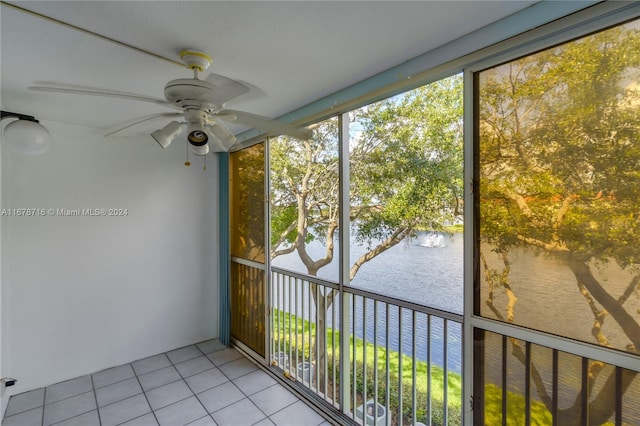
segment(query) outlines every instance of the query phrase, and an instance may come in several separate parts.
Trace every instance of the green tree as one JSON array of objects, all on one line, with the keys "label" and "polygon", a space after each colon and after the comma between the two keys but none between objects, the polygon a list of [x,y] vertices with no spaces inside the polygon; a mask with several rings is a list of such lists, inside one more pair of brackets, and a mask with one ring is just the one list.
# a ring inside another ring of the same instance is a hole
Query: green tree
[{"label": "green tree", "polygon": [[[628,340],[627,346],[619,348],[635,354],[640,348],[640,313],[629,312],[624,306],[640,282],[640,95],[637,84],[640,80],[640,37],[637,21],[544,51],[480,73],[479,118],[480,236],[502,258],[502,267],[490,267],[485,252],[480,253],[485,283],[488,287],[486,305],[497,318],[513,323],[518,294],[510,279],[511,266],[510,255],[514,247],[534,247],[565,262],[575,276],[574,285],[593,314],[592,335],[598,345],[611,346],[602,326],[607,319],[616,322]],[[614,412],[615,373],[606,373],[603,363],[592,361],[589,365],[589,424],[604,424]],[[611,294],[610,288],[594,272],[594,268],[606,269],[611,263],[627,270],[633,277],[621,294]],[[579,395],[573,406],[560,410],[558,424],[572,425],[580,423],[581,402]],[[537,368],[533,365],[533,380],[542,402],[552,411],[552,401]],[[637,373],[624,370],[621,387],[625,392]],[[517,341],[512,340],[513,355],[524,363],[524,352]],[[500,290],[506,295],[506,304],[499,309],[494,298]],[[597,381],[602,384],[597,395],[593,394]]]},{"label": "green tree", "polygon": [[[462,133],[462,77],[457,75],[354,111],[349,115],[355,130],[350,141],[350,224],[357,240],[369,247],[367,252],[355,260],[350,270],[350,279],[354,278],[363,265],[421,229],[442,230],[445,223],[461,216],[463,184]],[[283,137],[272,140],[270,147],[272,220],[271,258],[295,252],[303,263],[309,275],[316,276],[319,270],[332,262],[339,223],[339,175],[338,120],[334,118],[320,123],[313,129],[313,136],[309,141]],[[335,290],[321,295],[313,283],[311,291],[317,312],[325,314],[338,294]],[[319,315],[315,343],[321,348],[326,348],[326,334],[325,315]],[[322,257],[314,258],[309,250],[309,243],[315,240],[323,241],[325,249]],[[324,357],[324,350],[319,350],[320,356]],[[324,365],[322,357],[317,363]],[[318,373],[325,374],[321,366]]]}]

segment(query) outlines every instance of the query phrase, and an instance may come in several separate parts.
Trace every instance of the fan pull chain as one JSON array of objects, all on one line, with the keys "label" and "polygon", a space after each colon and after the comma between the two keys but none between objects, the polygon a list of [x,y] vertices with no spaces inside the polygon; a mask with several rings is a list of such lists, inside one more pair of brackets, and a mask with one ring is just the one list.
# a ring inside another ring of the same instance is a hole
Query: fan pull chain
[{"label": "fan pull chain", "polygon": [[207,167],[207,156],[209,155],[205,155],[204,158],[204,165],[203,170],[206,171]]},{"label": "fan pull chain", "polygon": [[186,154],[187,152],[186,159],[184,165],[188,167],[192,164],[189,161],[189,145],[187,142],[186,147],[187,149]]}]

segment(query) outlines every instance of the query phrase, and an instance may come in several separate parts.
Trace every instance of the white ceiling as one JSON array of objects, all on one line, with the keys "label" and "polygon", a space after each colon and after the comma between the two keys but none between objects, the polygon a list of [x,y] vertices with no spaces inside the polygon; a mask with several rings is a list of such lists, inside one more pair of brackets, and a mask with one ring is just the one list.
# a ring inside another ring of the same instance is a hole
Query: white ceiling
[{"label": "white ceiling", "polygon": [[[18,6],[177,61],[183,48],[194,48],[208,52],[215,59],[211,71],[250,83],[263,91],[262,96],[232,102],[229,107],[272,117],[277,117],[406,61],[527,7],[535,1],[286,1],[282,2],[214,1],[83,1],[18,1]],[[28,91],[27,87],[38,80],[106,88],[162,98],[165,83],[176,78],[191,78],[191,72],[172,63],[144,53],[24,12],[3,4],[0,8],[0,57],[2,109],[36,116],[40,119],[108,129],[136,117],[167,111],[161,107],[146,103],[116,99]]]}]

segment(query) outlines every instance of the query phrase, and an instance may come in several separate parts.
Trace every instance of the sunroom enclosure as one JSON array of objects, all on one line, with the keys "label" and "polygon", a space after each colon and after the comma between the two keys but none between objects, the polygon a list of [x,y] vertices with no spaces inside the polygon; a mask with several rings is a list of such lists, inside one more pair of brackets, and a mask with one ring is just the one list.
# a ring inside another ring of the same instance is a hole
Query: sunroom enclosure
[{"label": "sunroom enclosure", "polygon": [[586,13],[542,28],[434,72],[395,95],[326,116],[310,125],[314,135],[307,142],[284,137],[262,139],[230,155],[231,333],[235,342],[261,359],[320,407],[336,413],[336,422],[348,419],[366,425],[469,424],[631,425],[640,423],[640,224],[640,24],[637,6]]}]

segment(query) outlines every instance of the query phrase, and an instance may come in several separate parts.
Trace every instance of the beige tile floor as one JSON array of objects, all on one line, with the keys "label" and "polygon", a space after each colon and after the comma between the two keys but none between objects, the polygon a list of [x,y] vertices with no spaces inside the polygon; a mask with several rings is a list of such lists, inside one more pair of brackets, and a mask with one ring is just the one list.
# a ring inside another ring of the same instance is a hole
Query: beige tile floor
[{"label": "beige tile floor", "polygon": [[9,401],[1,426],[113,426],[117,425],[138,426],[190,426],[231,425],[322,426],[330,424],[301,400],[236,350],[226,348],[216,340],[210,340],[49,386],[12,396]]}]

